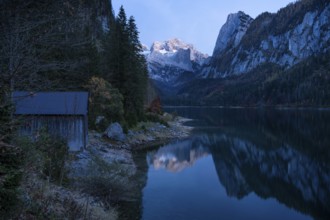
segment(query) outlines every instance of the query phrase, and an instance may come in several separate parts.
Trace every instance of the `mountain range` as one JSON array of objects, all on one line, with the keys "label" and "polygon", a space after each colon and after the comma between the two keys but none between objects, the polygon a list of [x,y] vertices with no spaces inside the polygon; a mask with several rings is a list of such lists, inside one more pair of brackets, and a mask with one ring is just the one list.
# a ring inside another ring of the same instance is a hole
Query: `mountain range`
[{"label": "mountain range", "polygon": [[177,39],[173,39],[163,42],[156,42],[152,45],[150,50],[146,49],[145,52],[148,63],[149,73],[165,104],[218,105],[241,105],[245,106],[284,105],[304,106],[309,105],[330,105],[329,75],[330,22],[330,3],[325,0],[301,0],[290,4],[275,13],[262,13],[254,19],[241,11],[229,15],[225,24],[221,28],[211,57],[196,50],[193,45],[185,43]]}]

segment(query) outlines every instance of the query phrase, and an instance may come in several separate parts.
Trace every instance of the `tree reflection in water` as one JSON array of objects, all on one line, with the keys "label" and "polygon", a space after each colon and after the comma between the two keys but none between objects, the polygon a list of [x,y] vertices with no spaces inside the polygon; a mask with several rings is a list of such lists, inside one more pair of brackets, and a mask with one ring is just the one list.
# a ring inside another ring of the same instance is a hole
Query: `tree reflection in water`
[{"label": "tree reflection in water", "polygon": [[225,187],[228,196],[241,199],[253,192],[262,198],[274,198],[289,207],[310,215],[317,219],[327,219],[330,215],[330,128],[330,111],[321,111],[265,110],[243,109],[207,109],[208,114],[204,114],[205,109],[174,109],[180,114],[187,117],[199,119],[193,123],[197,128],[192,138],[162,147],[156,152],[148,152],[148,163],[158,169],[163,168],[169,171],[178,172],[193,165],[197,160],[211,153],[220,183]]}]

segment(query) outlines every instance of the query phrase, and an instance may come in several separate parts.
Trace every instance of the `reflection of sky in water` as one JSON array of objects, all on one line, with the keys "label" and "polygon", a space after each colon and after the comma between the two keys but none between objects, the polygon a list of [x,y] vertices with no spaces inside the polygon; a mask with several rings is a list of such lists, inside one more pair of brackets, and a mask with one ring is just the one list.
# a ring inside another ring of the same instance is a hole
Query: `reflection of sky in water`
[{"label": "reflection of sky in water", "polygon": [[225,188],[220,184],[217,176],[217,172],[214,167],[212,156],[207,156],[197,161],[193,168],[184,170],[178,174],[151,168],[148,173],[148,183],[144,190],[143,204],[144,208],[142,219],[169,219],[173,220],[180,219],[210,220],[225,219],[268,219],[272,220],[285,219],[310,219],[295,211],[291,210],[285,206],[279,203],[274,199],[270,199],[264,200],[252,193],[240,200],[233,197],[228,197]]},{"label": "reflection of sky in water", "polygon": [[309,215],[321,219],[328,219],[330,212],[330,176],[329,151],[330,141],[328,135],[330,118],[328,113],[311,112],[307,114],[292,112],[263,112],[261,116],[257,113],[252,111],[245,112],[222,112],[225,110],[215,110],[208,114],[192,138],[167,145],[155,152],[149,152],[147,156],[149,166],[148,181],[143,193],[143,219],[311,219]]}]

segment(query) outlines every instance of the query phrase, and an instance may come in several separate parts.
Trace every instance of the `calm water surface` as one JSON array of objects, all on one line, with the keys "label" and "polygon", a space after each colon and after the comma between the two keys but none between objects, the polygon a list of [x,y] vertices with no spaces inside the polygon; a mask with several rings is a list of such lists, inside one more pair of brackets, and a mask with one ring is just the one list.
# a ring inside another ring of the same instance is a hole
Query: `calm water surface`
[{"label": "calm water surface", "polygon": [[147,161],[145,186],[142,191],[140,218],[146,220],[179,219],[198,220],[233,219],[330,219],[330,112],[318,110],[265,110],[243,109],[199,108],[170,108],[165,111],[176,112],[182,116],[194,119],[189,125],[196,127],[192,136],[185,140],[175,141],[156,150],[147,152],[143,156]]}]

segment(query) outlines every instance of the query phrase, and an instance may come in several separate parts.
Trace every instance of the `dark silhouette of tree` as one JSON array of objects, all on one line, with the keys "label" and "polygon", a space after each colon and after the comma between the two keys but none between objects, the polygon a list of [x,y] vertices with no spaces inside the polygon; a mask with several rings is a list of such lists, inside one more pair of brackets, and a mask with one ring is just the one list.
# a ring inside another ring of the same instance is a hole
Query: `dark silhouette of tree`
[{"label": "dark silhouette of tree", "polygon": [[145,57],[141,54],[142,50],[141,44],[139,41],[138,31],[133,17],[131,17],[127,20],[126,14],[124,8],[121,7],[115,21],[115,25],[110,31],[105,43],[106,47],[105,55],[107,62],[108,70],[103,77],[110,82],[114,87],[118,88],[124,99],[124,103],[125,119],[129,125],[133,125],[144,117],[144,101],[147,85],[147,67]]}]

